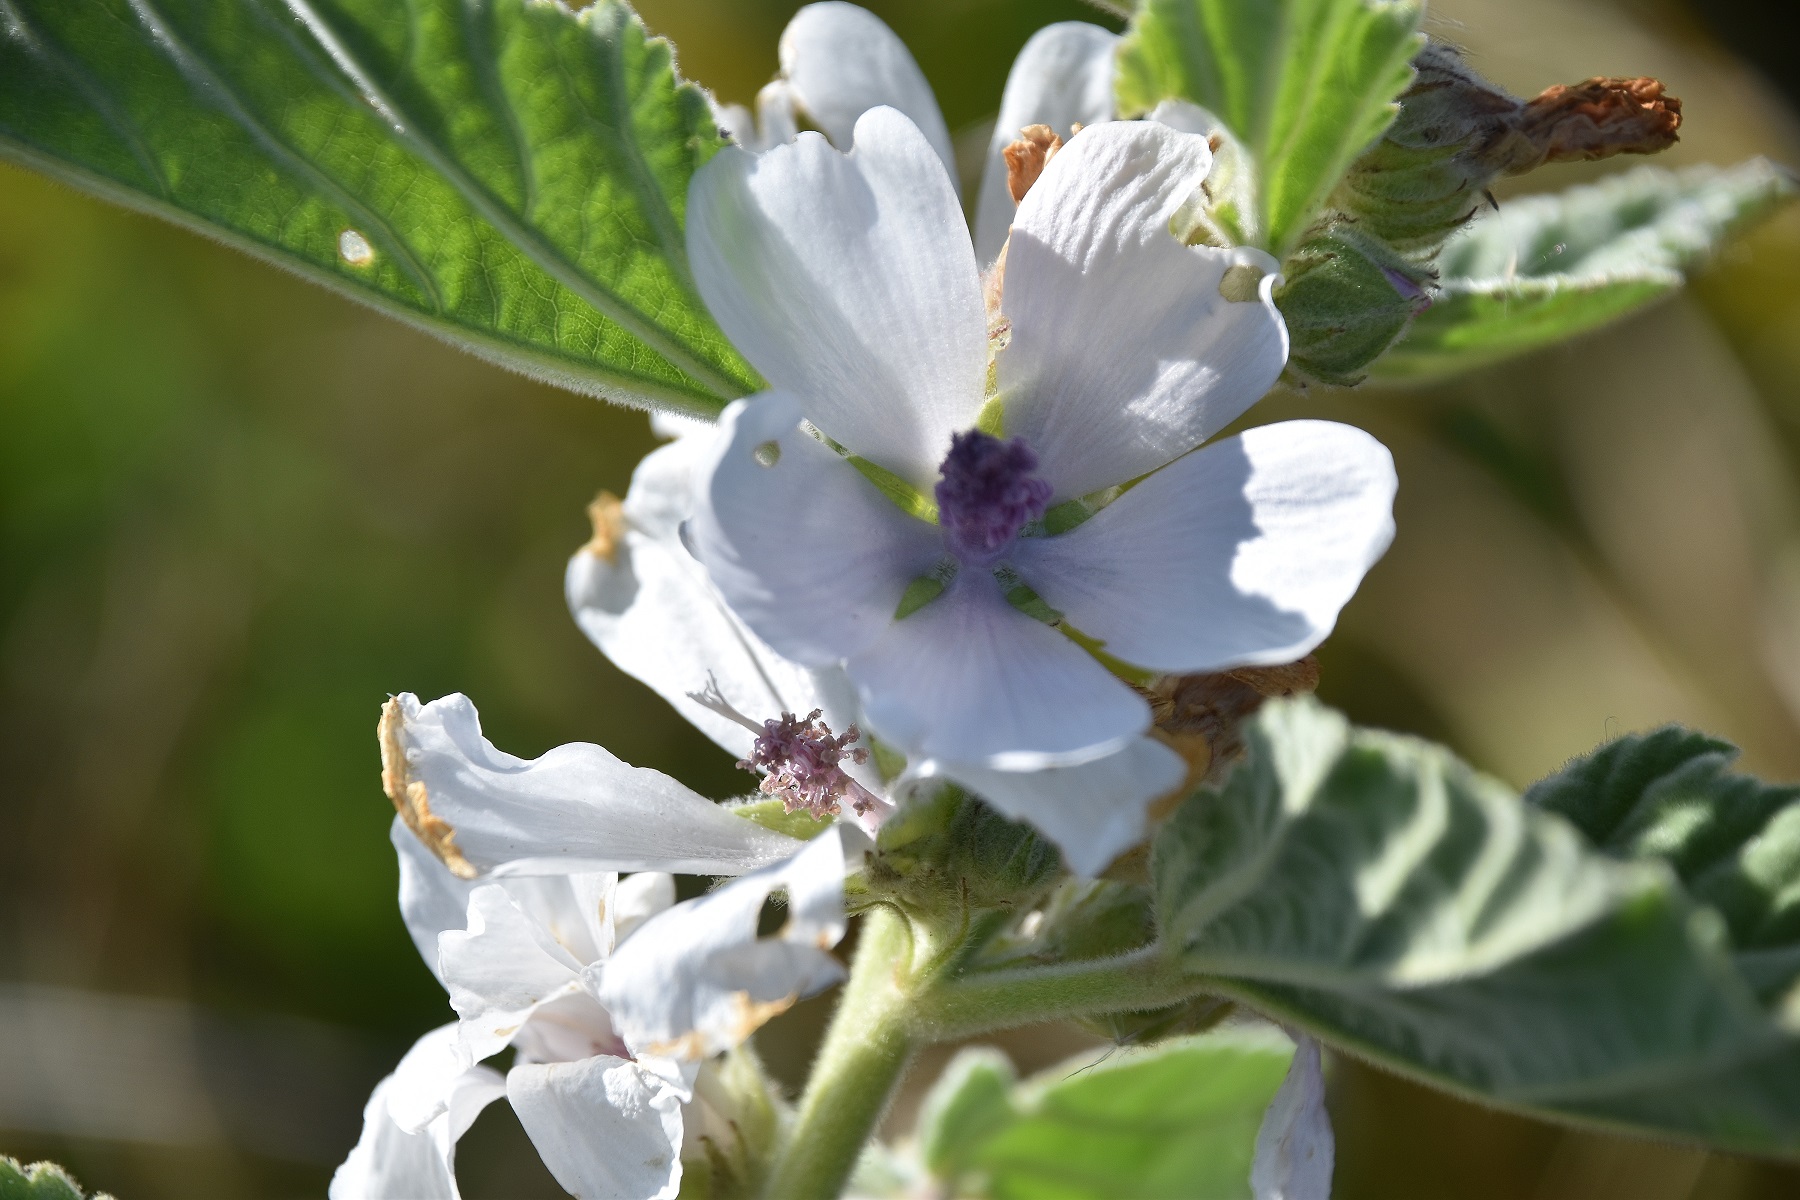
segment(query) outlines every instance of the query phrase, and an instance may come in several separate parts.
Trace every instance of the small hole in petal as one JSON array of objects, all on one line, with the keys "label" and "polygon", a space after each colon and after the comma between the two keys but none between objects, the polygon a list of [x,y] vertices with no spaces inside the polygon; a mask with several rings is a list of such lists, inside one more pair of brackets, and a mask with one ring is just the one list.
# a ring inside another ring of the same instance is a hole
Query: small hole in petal
[{"label": "small hole in petal", "polygon": [[781,447],[777,441],[769,440],[756,446],[752,452],[752,456],[757,463],[766,468],[773,468],[779,461],[781,454]]},{"label": "small hole in petal", "polygon": [[1222,277],[1219,287],[1220,294],[1230,302],[1248,302],[1258,300],[1260,295],[1260,284],[1265,275],[1264,271],[1255,265],[1240,263],[1229,268]]}]

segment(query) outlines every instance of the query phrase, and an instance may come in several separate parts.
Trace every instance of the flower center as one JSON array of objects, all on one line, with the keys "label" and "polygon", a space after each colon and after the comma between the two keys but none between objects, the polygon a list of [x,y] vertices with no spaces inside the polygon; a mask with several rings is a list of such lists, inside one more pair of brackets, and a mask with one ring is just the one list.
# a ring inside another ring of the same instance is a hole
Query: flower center
[{"label": "flower center", "polygon": [[960,563],[983,568],[999,561],[1027,523],[1043,515],[1053,492],[1049,483],[1030,474],[1037,468],[1038,458],[1022,438],[1005,441],[977,430],[954,435],[951,448],[940,468],[941,477],[935,488],[940,522],[948,548]]}]

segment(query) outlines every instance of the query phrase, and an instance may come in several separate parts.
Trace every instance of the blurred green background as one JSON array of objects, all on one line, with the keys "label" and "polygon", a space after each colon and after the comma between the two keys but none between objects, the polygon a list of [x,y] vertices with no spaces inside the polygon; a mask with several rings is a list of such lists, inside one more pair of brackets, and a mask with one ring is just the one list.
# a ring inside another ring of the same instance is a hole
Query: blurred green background
[{"label": "blurred green background", "polygon": [[[316,1195],[355,1136],[366,1091],[416,1035],[450,1014],[399,925],[373,729],[388,692],[470,693],[497,744],[524,756],[585,738],[721,796],[740,785],[728,761],[580,638],[561,602],[562,562],[586,537],[583,506],[601,486],[620,491],[651,440],[644,418],[509,376],[330,295],[191,236],[0,167],[0,1153],[62,1159],[89,1185],[135,1198]],[[1367,426],[1400,460],[1399,537],[1325,649],[1325,696],[1360,720],[1444,739],[1485,768],[1522,785],[1612,734],[1679,719],[1737,739],[1750,769],[1784,780],[1800,773],[1800,219],[1790,213],[1729,252],[1686,296],[1598,336],[1449,387],[1276,399],[1257,418],[1317,413]],[[1800,133],[1787,106],[1800,56],[1775,7],[1746,1],[1448,0],[1432,7],[1433,31],[1469,46],[1481,71],[1521,93],[1595,74],[1656,74],[1686,101],[1688,122],[1671,162],[1734,161],[1758,152],[1800,163]],[[1342,1062],[1334,1075],[1341,1200],[1746,1200],[1800,1195],[1800,1172],[1669,1147],[1577,1134],[1444,1099]],[[1107,19],[1073,0],[898,0],[869,4],[905,37],[936,86],[949,123],[978,154],[1011,56],[1035,27],[1057,19]],[[685,74],[744,101],[774,72],[776,39],[794,0],[642,0],[642,15],[677,44]],[[501,1105],[464,1142],[465,1196],[557,1195]],[[761,1046],[783,1078],[799,1079],[823,1004],[814,1001],[765,1029]],[[1019,1032],[1005,1045],[1030,1070],[1089,1044],[1062,1028]],[[1523,181],[1531,190],[1564,187],[1604,168],[1556,168]],[[903,1132],[935,1054],[888,1123]]]}]

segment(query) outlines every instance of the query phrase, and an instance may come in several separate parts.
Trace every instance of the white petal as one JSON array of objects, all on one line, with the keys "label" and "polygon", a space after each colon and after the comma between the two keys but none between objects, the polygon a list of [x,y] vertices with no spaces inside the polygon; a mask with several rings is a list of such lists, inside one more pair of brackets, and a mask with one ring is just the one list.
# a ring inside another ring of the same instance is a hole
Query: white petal
[{"label": "white petal", "polygon": [[438,938],[443,931],[465,929],[469,894],[477,885],[472,881],[459,878],[408,829],[397,814],[390,828],[390,840],[396,850],[399,869],[399,904],[404,923],[421,957],[432,972],[442,982],[438,959]]},{"label": "white petal", "polygon": [[1290,1068],[1267,1111],[1257,1137],[1250,1180],[1255,1200],[1329,1200],[1334,1161],[1334,1139],[1326,1106],[1319,1044],[1305,1036],[1299,1038]]},{"label": "white petal", "polygon": [[328,1191],[329,1200],[459,1200],[454,1175],[454,1146],[483,1108],[506,1092],[500,1074],[487,1067],[466,1068],[443,1083],[442,1110],[422,1127],[410,1130],[396,1123],[390,1112],[390,1102],[420,1047],[432,1043],[453,1046],[454,1026],[447,1026],[428,1034],[393,1074],[378,1083],[364,1109],[364,1125],[358,1143],[335,1172]]},{"label": "white petal", "polygon": [[540,1005],[580,990],[581,969],[589,964],[572,956],[540,922],[527,915],[502,886],[490,885],[476,889],[470,899],[466,931],[448,931],[440,938],[440,962],[452,1005],[461,1018],[460,1036],[475,1061],[493,1055],[509,1043]]},{"label": "white petal", "polygon": [[755,735],[741,724],[690,698],[714,684],[729,704],[757,721],[823,708],[832,727],[841,731],[856,720],[853,689],[837,667],[807,668],[779,656],[735,615],[681,541],[678,527],[694,512],[693,472],[711,448],[718,431],[711,426],[651,453],[639,464],[623,506],[629,528],[611,558],[601,557],[585,546],[570,559],[564,580],[568,603],[579,626],[614,664],[650,687],[735,758],[748,757]]},{"label": "white petal", "polygon": [[964,764],[932,762],[924,764],[919,776],[942,775],[965,787],[1011,818],[1028,822],[1057,844],[1071,870],[1083,876],[1095,876],[1121,853],[1143,840],[1148,804],[1178,787],[1188,771],[1184,759],[1170,748],[1150,738],[1140,736],[1113,753],[1085,764],[1028,772],[1006,772]]},{"label": "white petal", "polygon": [[[847,853],[869,844],[856,829],[839,823],[817,836],[788,862],[740,878],[707,895],[682,903],[644,923],[597,973],[597,994],[635,1054],[692,1061],[727,1050],[743,1042],[764,1021],[843,977],[842,966],[827,952],[845,932],[842,892]],[[788,891],[788,921],[776,937],[757,939],[757,922],[765,899],[779,888]]]},{"label": "white petal", "polygon": [[769,393],[730,406],[722,416],[715,458],[703,484],[692,526],[695,552],[734,611],[779,654],[798,662],[827,667],[871,644],[887,629],[909,584],[929,571],[944,552],[938,528],[901,511],[853,467],[798,427],[799,410],[791,396]]},{"label": "white petal", "polygon": [[723,134],[739,145],[753,150],[760,149],[760,137],[753,114],[746,106],[738,104],[722,104],[712,101],[712,109],[715,122]]},{"label": "white petal", "polygon": [[506,1078],[506,1094],[544,1163],[561,1186],[579,1200],[669,1200],[678,1193],[681,1178],[680,1151],[682,1141],[681,1090],[635,1063],[618,1057],[600,1056],[576,1062],[515,1066]]},{"label": "white petal", "polygon": [[421,1037],[402,1059],[388,1080],[386,1103],[388,1116],[405,1132],[420,1131],[446,1111],[457,1081],[475,1065],[476,1060],[461,1043],[456,1025],[440,1027]]},{"label": "white petal", "polygon": [[482,736],[477,712],[466,696],[452,695],[423,706],[411,693],[391,699],[381,719],[384,786],[410,825],[460,875],[466,878],[490,872],[521,874],[654,870],[701,874],[735,874],[786,858],[798,843],[733,815],[658,772],[629,766],[595,744],[577,743],[559,747],[534,760],[523,760],[497,750]]},{"label": "white petal", "polygon": [[[1287,330],[1272,300],[1275,262],[1257,250],[1181,246],[1169,232],[1171,217],[1205,177],[1212,159],[1205,140],[1150,121],[1099,124],[1073,139],[1050,163],[1019,209],[1008,250],[1003,308],[1012,325],[1011,341],[998,360],[1007,434],[1025,436],[1040,457],[1040,470],[1062,500],[1125,482],[1183,455],[1241,414],[1273,385],[1287,358]],[[1254,300],[1228,301],[1219,289],[1227,270],[1242,263],[1267,272]]]},{"label": "white petal", "polygon": [[845,664],[860,691],[866,718],[875,735],[902,748],[910,756],[1023,771],[1087,761],[1116,748],[1148,727],[1151,716],[1146,702],[1065,636],[1008,605],[991,573],[964,569],[942,595],[897,623],[872,647]]},{"label": "white petal", "polygon": [[1397,484],[1391,457],[1381,444],[1359,429],[1331,422],[1297,421],[1259,427],[1196,452],[1154,474],[1075,529],[1058,537],[1021,539],[1013,558],[1018,571],[1048,603],[1120,659],[1161,671],[1190,672],[1289,662],[1314,649],[1331,631],[1339,611],[1393,538],[1391,507]]},{"label": "white petal", "polygon": [[979,262],[991,265],[1004,245],[1017,207],[1007,187],[1007,169],[1002,153],[1026,125],[1048,124],[1062,138],[1069,139],[1073,124],[1092,125],[1114,120],[1114,57],[1119,37],[1103,28],[1083,22],[1062,22],[1041,28],[1026,43],[1011,67],[1002,95],[1000,111],[984,168],[976,214],[976,249]]},{"label": "white petal", "polygon": [[621,941],[646,920],[673,906],[676,897],[675,882],[670,874],[657,872],[641,872],[621,880],[617,886],[611,911],[614,923],[614,943]]},{"label": "white petal", "polygon": [[812,133],[760,155],[726,147],[694,176],[688,203],[688,246],[699,291],[726,334],[775,387],[799,397],[804,415],[839,443],[925,488],[932,486],[952,433],[972,425],[983,401],[987,364],[986,319],[974,255],[954,191],[924,136],[898,111],[877,107],[856,122],[856,151],[846,156]]},{"label": "white petal", "polygon": [[886,104],[904,114],[925,136],[954,184],[956,168],[952,143],[934,95],[920,68],[898,36],[875,15],[853,4],[832,1],[803,6],[785,28],[779,44],[781,71],[802,108],[812,117],[814,123],[840,150],[852,149],[857,121],[867,110]]}]

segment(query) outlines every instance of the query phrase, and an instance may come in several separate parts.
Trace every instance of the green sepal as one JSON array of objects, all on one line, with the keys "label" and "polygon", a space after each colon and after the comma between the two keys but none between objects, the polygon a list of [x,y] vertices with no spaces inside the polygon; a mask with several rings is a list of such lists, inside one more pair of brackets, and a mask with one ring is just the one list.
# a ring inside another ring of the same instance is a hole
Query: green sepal
[{"label": "green sepal", "polygon": [[901,620],[920,610],[943,593],[947,585],[945,581],[935,576],[928,576],[915,579],[909,583],[896,607],[894,619]]},{"label": "green sepal", "polygon": [[938,522],[938,509],[934,498],[924,493],[893,472],[861,456],[848,455],[846,461],[873,484],[892,502],[904,512],[933,524]]},{"label": "green sepal", "polygon": [[804,841],[809,840],[833,824],[830,818],[817,818],[803,810],[787,811],[784,800],[776,798],[750,799],[730,805],[728,811],[769,830]]},{"label": "green sepal", "polygon": [[1418,268],[1340,224],[1306,241],[1284,265],[1284,282],[1273,295],[1288,328],[1290,340],[1289,375],[1297,381],[1350,386],[1362,381],[1367,368],[1402,337],[1422,306],[1425,291],[1420,282]]},{"label": "green sepal", "polygon": [[691,1127],[682,1142],[683,1178],[678,1200],[752,1200],[760,1194],[784,1111],[777,1089],[749,1042],[729,1050],[697,1084],[700,1099],[724,1119]]},{"label": "green sepal", "polygon": [[1018,909],[1036,899],[1061,868],[1060,857],[1052,844],[1026,823],[1011,821],[952,783],[919,788],[881,825],[867,873],[869,895],[894,899],[913,912],[943,915],[990,909]]}]

